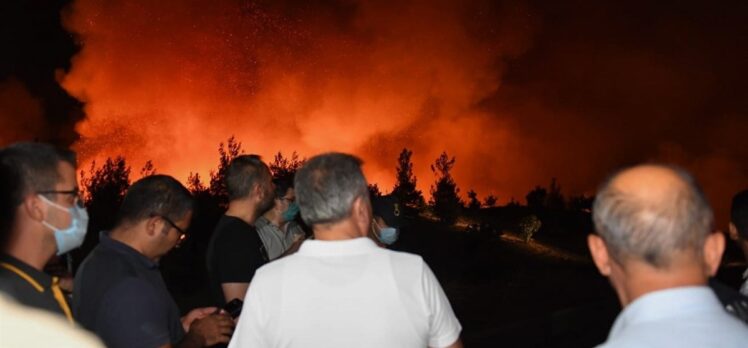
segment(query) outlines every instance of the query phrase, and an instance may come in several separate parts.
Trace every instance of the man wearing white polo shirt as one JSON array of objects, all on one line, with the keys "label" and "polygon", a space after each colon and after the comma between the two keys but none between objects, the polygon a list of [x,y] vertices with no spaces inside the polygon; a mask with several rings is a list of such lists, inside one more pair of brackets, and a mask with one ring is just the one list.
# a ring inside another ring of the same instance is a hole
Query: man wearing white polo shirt
[{"label": "man wearing white polo shirt", "polygon": [[372,216],[366,181],[361,170],[361,160],[347,154],[331,153],[313,157],[297,172],[295,180],[296,196],[303,220],[314,229],[315,240],[306,240],[296,254],[269,263],[258,270],[247,293],[243,312],[229,347],[463,347],[459,338],[461,326],[435,276],[419,256],[380,248],[368,237]]},{"label": "man wearing white polo shirt", "polygon": [[641,165],[621,171],[604,183],[598,192],[593,208],[593,218],[598,235],[590,235],[588,241],[590,250],[596,265],[602,274],[608,277],[624,308],[616,320],[607,340],[601,347],[656,347],[660,348],[719,347],[731,348],[748,347],[748,326],[726,312],[712,290],[706,286],[708,278],[716,273],[724,248],[724,236],[719,232],[713,232],[713,215],[705,196],[689,174],[679,169],[657,165]]}]

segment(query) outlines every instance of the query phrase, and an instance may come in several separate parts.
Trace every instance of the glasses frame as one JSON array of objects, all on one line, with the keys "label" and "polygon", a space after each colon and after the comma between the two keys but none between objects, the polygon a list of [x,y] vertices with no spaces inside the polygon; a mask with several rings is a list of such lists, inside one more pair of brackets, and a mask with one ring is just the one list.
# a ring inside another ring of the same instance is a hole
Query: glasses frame
[{"label": "glasses frame", "polygon": [[74,205],[77,205],[81,207],[83,206],[83,202],[80,195],[81,191],[77,188],[70,190],[50,190],[38,191],[35,193],[42,195],[59,194],[70,195],[74,196]]},{"label": "glasses frame", "polygon": [[187,232],[178,226],[172,220],[165,216],[158,214],[152,214],[152,216],[161,218],[162,219],[166,222],[179,233],[179,235],[177,243],[177,247],[187,238],[188,234]]}]

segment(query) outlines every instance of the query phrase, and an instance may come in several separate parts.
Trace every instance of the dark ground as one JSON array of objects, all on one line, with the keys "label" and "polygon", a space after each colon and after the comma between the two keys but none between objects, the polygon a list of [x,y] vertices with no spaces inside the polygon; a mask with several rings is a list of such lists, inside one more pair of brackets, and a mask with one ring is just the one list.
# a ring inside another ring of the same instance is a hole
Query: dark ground
[{"label": "dark ground", "polygon": [[[525,244],[510,235],[482,235],[466,232],[458,228],[451,229],[430,221],[419,219],[404,231],[393,249],[419,254],[425,259],[439,279],[463,327],[462,339],[467,347],[591,347],[604,341],[620,307],[613,291],[606,279],[598,274],[582,245],[563,248],[545,248],[551,241],[538,236],[538,243]],[[182,311],[199,306],[211,306],[205,285],[201,257],[189,257],[202,248],[197,243],[189,243],[161,260],[164,276]],[[732,267],[721,270],[720,277],[727,285],[736,286],[740,278],[740,267]]]}]

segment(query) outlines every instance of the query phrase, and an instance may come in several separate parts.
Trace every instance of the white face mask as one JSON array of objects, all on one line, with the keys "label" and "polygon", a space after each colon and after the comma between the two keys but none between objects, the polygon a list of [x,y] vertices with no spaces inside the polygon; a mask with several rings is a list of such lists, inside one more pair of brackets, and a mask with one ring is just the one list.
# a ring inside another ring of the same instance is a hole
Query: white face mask
[{"label": "white face mask", "polygon": [[[386,245],[390,245],[394,243],[398,239],[399,233],[398,229],[391,227],[386,227],[382,228],[374,218],[372,226],[374,227],[375,235],[379,241]],[[380,232],[376,233],[377,229]]]},{"label": "white face mask", "polygon": [[66,212],[71,215],[71,225],[64,229],[58,228],[45,221],[41,221],[43,225],[51,229],[54,233],[57,249],[57,255],[63,254],[78,247],[83,243],[87,230],[89,217],[86,209],[76,204],[72,207],[68,208],[62,206],[47,199],[45,196],[38,195],[44,202],[53,207]]}]

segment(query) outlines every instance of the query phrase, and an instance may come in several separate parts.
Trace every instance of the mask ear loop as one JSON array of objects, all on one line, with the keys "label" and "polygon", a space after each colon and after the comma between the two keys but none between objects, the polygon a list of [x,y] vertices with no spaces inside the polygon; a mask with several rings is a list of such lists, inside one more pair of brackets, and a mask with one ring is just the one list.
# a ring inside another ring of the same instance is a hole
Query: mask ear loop
[{"label": "mask ear loop", "polygon": [[[381,227],[375,217],[374,219],[373,217],[372,222],[373,222],[372,227],[372,232],[377,239],[379,241],[383,243],[380,233],[381,233]],[[375,227],[376,225],[376,229]]]}]

